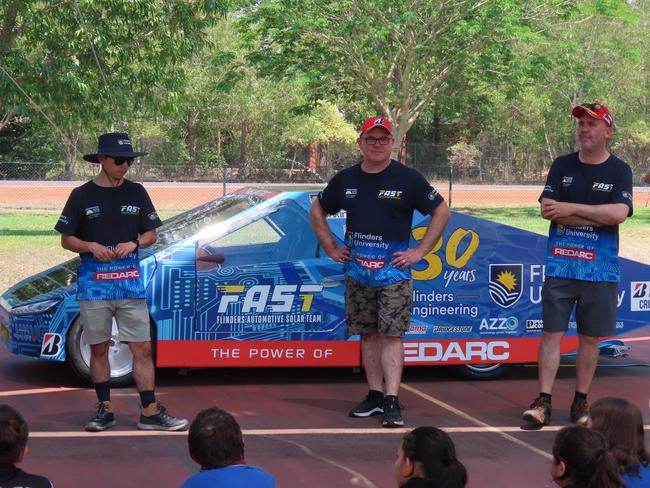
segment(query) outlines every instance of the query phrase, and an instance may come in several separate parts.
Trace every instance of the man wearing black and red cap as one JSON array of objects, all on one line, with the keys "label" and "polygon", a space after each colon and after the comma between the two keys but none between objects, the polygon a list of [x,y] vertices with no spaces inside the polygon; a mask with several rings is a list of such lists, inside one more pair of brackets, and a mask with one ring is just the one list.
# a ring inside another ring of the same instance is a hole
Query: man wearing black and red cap
[{"label": "man wearing black and red cap", "polygon": [[90,372],[98,399],[97,412],[84,427],[88,431],[103,431],[116,424],[110,397],[110,365],[108,356],[114,318],[117,324],[120,342],[127,342],[133,355],[133,374],[140,396],[142,408],[138,428],[146,430],[179,430],[187,427],[187,420],[173,417],[156,401],[154,392],[155,371],[151,353],[151,340],[149,316],[139,262],[138,249],[152,245],[157,239],[156,229],[161,222],[147,193],[143,186],[124,178],[134,159],[147,153],[134,151],[127,133],[108,133],[100,136],[96,153],[84,155],[84,160],[102,165],[101,170],[95,178],[72,191],[55,227],[61,234],[61,244],[63,248],[80,254],[81,261],[77,274],[77,294],[85,342],[91,346]]},{"label": "man wearing black and red cap", "polygon": [[570,413],[571,421],[580,425],[586,424],[588,420],[587,395],[596,369],[599,352],[598,342],[600,337],[611,336],[615,333],[619,281],[620,277],[618,259],[618,226],[633,213],[632,190],[632,171],[626,163],[608,151],[606,143],[612,134],[614,119],[606,106],[595,103],[575,106],[571,113],[578,121],[576,136],[580,144],[580,151],[559,157],[553,162],[540,198],[542,217],[550,221],[544,284],[542,292],[543,314],[543,335],[539,351],[539,396],[523,414],[523,419],[543,425],[549,423],[551,418],[551,392],[560,362],[560,341],[567,329],[574,304],[579,342],[576,364],[576,390]]},{"label": "man wearing black and red cap", "polygon": [[[382,425],[386,427],[398,427],[404,425],[398,400],[398,393],[403,365],[403,349],[401,338],[409,328],[412,309],[412,284],[410,267],[421,260],[440,238],[449,218],[449,210],[441,195],[416,171],[390,158],[394,142],[390,121],[376,115],[363,122],[357,142],[363,156],[361,163],[343,170],[333,177],[312,206],[310,216],[313,228],[324,250],[330,258],[345,265],[346,280],[345,285],[346,321],[349,335],[361,334],[361,348],[369,389],[367,397],[348,413],[352,418],[383,414]],[[414,209],[431,217],[426,233],[416,247],[409,248],[411,227]],[[347,211],[345,243],[336,242],[325,217],[335,214],[341,210]]]}]

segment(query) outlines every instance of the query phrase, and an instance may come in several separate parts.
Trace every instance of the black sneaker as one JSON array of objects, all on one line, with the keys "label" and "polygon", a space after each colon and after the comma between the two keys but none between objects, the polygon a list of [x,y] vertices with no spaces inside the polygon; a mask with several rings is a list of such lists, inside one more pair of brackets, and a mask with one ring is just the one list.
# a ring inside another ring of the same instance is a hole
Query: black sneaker
[{"label": "black sneaker", "polygon": [[535,423],[541,425],[549,425],[551,418],[551,405],[549,402],[545,401],[538,397],[533,401],[528,410],[524,411],[523,416],[523,420]]},{"label": "black sneaker", "polygon": [[400,427],[404,426],[404,421],[401,415],[401,408],[397,397],[391,397],[386,398],[384,402],[383,409],[383,413],[382,426],[387,428]]},{"label": "black sneaker", "polygon": [[146,416],[141,413],[137,428],[143,430],[177,431],[182,430],[188,426],[188,420],[174,417],[169,414],[164,406],[157,402],[158,413],[150,416]]},{"label": "black sneaker", "polygon": [[365,417],[382,414],[383,412],[384,399],[383,395],[368,393],[368,394],[363,401],[349,411],[349,417]]},{"label": "black sneaker", "polygon": [[589,419],[589,405],[585,399],[574,399],[571,406],[570,411],[570,418],[571,422],[577,425],[582,426],[587,426]]},{"label": "black sneaker", "polygon": [[91,432],[96,432],[103,431],[116,425],[115,417],[113,412],[106,410],[111,406],[110,402],[100,402],[96,405],[97,411],[95,416],[86,423],[84,427],[85,430]]}]

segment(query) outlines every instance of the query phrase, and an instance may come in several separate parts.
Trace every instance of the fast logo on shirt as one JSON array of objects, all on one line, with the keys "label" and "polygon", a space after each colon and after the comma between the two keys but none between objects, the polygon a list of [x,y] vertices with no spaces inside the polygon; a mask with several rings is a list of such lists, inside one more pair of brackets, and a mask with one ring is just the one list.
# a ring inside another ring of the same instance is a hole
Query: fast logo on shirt
[{"label": "fast logo on shirt", "polygon": [[390,190],[379,190],[378,198],[381,199],[392,199],[397,200],[401,199],[402,191]]},{"label": "fast logo on shirt", "polygon": [[100,210],[99,206],[94,206],[90,207],[87,207],[84,211],[85,214],[88,219],[92,219],[97,218],[100,216]]},{"label": "fast logo on shirt", "polygon": [[140,270],[133,268],[135,269],[130,269],[111,271],[103,271],[95,272],[93,276],[94,281],[104,281],[127,280],[135,280],[140,278]]},{"label": "fast logo on shirt", "polygon": [[361,266],[366,269],[371,270],[376,270],[383,269],[386,263],[386,260],[378,260],[355,257],[355,261]]},{"label": "fast logo on shirt", "polygon": [[596,254],[594,251],[586,250],[557,246],[552,246],[552,255],[556,257],[562,257],[572,259],[576,259],[588,261],[594,261],[596,258]]},{"label": "fast logo on shirt", "polygon": [[607,192],[611,192],[613,188],[614,185],[611,183],[604,183],[594,182],[592,186],[592,190],[597,191]]},{"label": "fast logo on shirt", "polygon": [[140,207],[139,206],[131,205],[122,205],[121,208],[121,214],[126,215],[139,215],[140,211]]}]

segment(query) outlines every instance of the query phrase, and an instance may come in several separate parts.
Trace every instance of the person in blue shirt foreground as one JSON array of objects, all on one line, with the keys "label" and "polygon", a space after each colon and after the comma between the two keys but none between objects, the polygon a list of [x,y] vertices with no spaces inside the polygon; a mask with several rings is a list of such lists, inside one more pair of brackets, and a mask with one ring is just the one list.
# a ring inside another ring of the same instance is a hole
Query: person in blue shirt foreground
[{"label": "person in blue shirt foreground", "polygon": [[615,331],[620,276],[618,258],[619,233],[618,226],[633,213],[632,188],[632,171],[626,163],[608,151],[605,143],[611,138],[614,122],[613,117],[606,106],[595,103],[573,107],[572,114],[578,121],[576,136],[580,144],[579,152],[558,157],[551,166],[544,189],[540,197],[542,217],[550,221],[545,277],[542,293],[543,315],[543,335],[539,350],[539,395],[523,414],[524,420],[544,425],[551,421],[551,393],[560,362],[560,342],[569,325],[570,316],[575,305],[579,341],[576,363],[576,385],[574,399],[570,409],[570,420],[579,425],[586,425],[588,414],[587,395],[596,369],[599,353],[599,337],[612,336]]},{"label": "person in blue shirt foreground", "polygon": [[638,407],[625,399],[617,397],[606,397],[598,400],[590,406],[590,424],[591,428],[602,433],[608,442],[609,448],[617,464],[623,480],[628,488],[650,488],[650,454],[645,444],[644,423],[641,411]]},{"label": "person in blue shirt foreground", "polygon": [[185,481],[181,488],[275,488],[276,484],[271,474],[259,468],[246,465],[244,457],[244,443],[241,428],[232,415],[221,409],[213,407],[200,412],[192,422],[189,429],[188,442],[190,456],[201,467],[201,471],[193,475]]},{"label": "person in blue shirt foreground", "polygon": [[[441,237],[450,216],[448,206],[439,194],[419,172],[391,159],[391,152],[395,143],[390,122],[383,117],[369,117],[363,124],[357,142],[363,156],[362,162],[344,169],[334,176],[312,205],[310,215],[312,227],[325,253],[335,261],[344,264],[346,324],[348,335],[361,335],[362,356],[369,388],[366,398],[348,413],[353,417],[365,417],[383,414],[382,427],[399,427],[404,425],[398,398],[404,359],[401,337],[408,331],[412,312],[412,281],[410,267],[420,261],[433,247]],[[424,236],[414,248],[409,247],[414,209],[432,217]],[[346,212],[346,235],[344,245],[338,245],[327,223],[327,215],[333,215],[342,210]]]},{"label": "person in blue shirt foreground", "polygon": [[138,428],[144,430],[180,430],[187,427],[188,421],[171,416],[155,397],[155,371],[151,351],[151,329],[143,280],[141,274],[138,250],[153,244],[157,238],[156,228],[162,224],[148,195],[143,186],[124,178],[135,158],[147,154],[142,152],[134,152],[127,133],[109,133],[100,136],[96,153],[84,155],[85,160],[101,165],[101,172],[90,181],[74,189],[68,199],[55,227],[61,234],[61,244],[63,248],[80,254],[81,262],[77,272],[77,294],[84,337],[91,350],[90,373],[98,399],[96,414],[85,424],[85,430],[94,432],[106,430],[116,424],[110,397],[110,377],[109,348],[112,337],[112,321],[116,321],[121,342],[127,343],[133,355],[133,372],[142,407]]}]

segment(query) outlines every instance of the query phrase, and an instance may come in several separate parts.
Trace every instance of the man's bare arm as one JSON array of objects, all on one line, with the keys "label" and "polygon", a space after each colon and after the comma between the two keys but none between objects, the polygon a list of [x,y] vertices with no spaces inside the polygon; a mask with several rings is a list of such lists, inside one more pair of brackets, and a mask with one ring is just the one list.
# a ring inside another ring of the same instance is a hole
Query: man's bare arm
[{"label": "man's bare arm", "polygon": [[609,225],[616,225],[621,223],[626,219],[629,210],[628,206],[622,203],[591,205],[555,201],[550,199],[544,198],[541,202],[541,211],[542,217],[546,219],[562,225],[575,226],[589,225],[597,227]]},{"label": "man's bare arm", "polygon": [[321,246],[327,255],[335,261],[344,263],[350,261],[351,257],[350,249],[344,246],[337,247],[335,239],[330,229],[326,219],[326,214],[316,199],[312,204],[310,211],[310,221],[315,234]]}]

